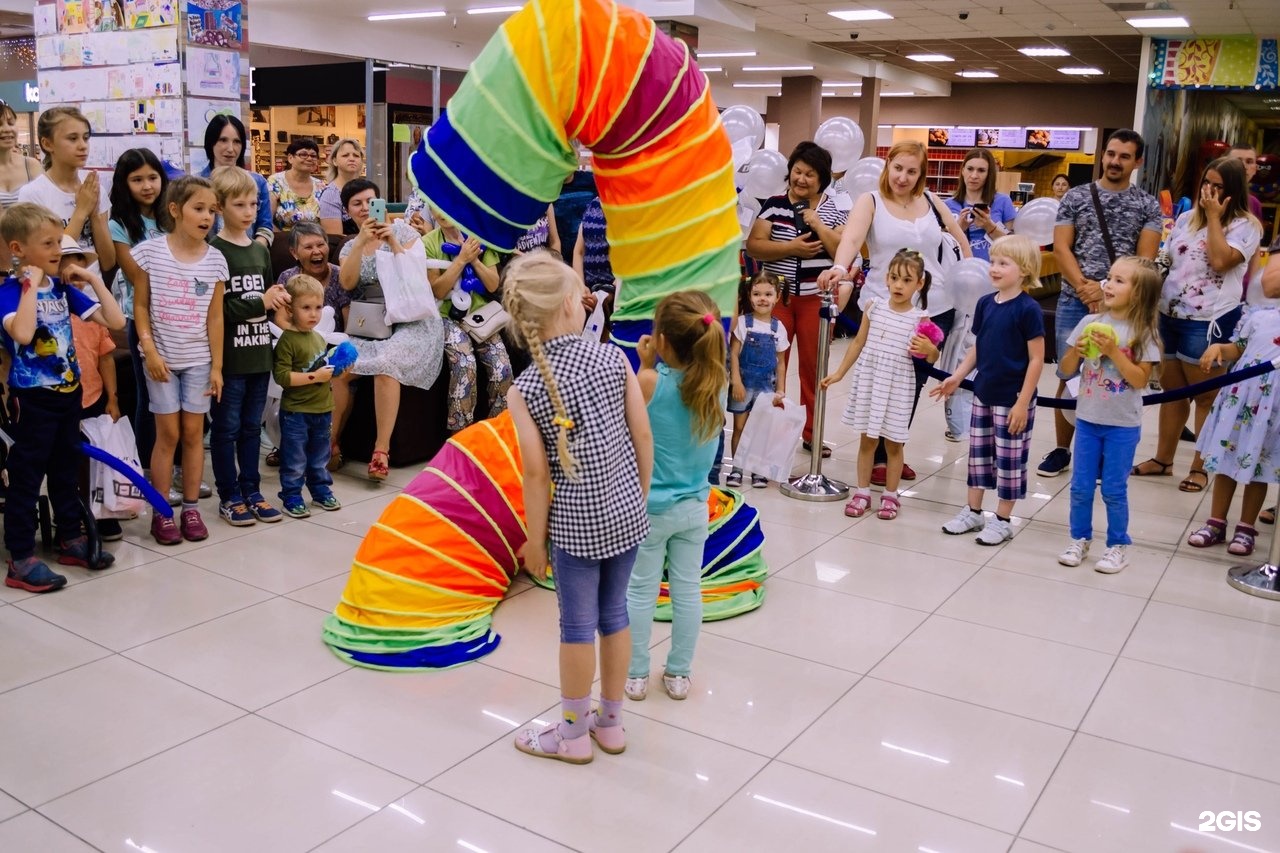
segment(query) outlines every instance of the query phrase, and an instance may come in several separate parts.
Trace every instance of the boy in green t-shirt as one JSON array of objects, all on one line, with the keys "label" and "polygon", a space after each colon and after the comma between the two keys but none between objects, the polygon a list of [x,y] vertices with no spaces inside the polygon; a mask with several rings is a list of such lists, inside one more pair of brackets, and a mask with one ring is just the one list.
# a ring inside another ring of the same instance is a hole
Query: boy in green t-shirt
[{"label": "boy in green t-shirt", "polygon": [[222,228],[211,243],[227,260],[229,275],[224,293],[223,388],[221,398],[213,402],[210,448],[221,517],[232,526],[250,526],[256,521],[278,522],[283,515],[262,496],[259,463],[261,427],[272,367],[272,347],[266,314],[289,300],[283,286],[268,286],[271,268],[269,250],[253,239],[249,231],[255,224],[258,204],[257,186],[247,172],[236,167],[221,167],[213,171],[211,179],[222,216]]},{"label": "boy in green t-shirt", "polygon": [[280,460],[281,499],[286,513],[295,518],[309,517],[310,512],[302,495],[304,479],[316,507],[330,511],[338,510],[342,506],[331,490],[333,479],[327,468],[331,450],[331,428],[334,405],[331,383],[335,370],[324,362],[327,348],[324,337],[314,330],[320,319],[324,301],[324,287],[317,279],[301,273],[287,283],[292,327],[283,332],[276,346],[274,359],[274,378],[283,390],[279,420],[281,437]]}]

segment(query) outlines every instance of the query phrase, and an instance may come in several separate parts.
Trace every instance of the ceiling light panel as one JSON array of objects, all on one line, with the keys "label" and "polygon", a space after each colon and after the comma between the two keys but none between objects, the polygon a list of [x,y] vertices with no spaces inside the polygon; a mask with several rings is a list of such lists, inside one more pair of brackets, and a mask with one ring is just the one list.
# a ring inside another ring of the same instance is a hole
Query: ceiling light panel
[{"label": "ceiling light panel", "polygon": [[1019,53],[1033,57],[1063,57],[1070,56],[1069,52],[1061,48],[1055,47],[1025,47],[1019,49]]},{"label": "ceiling light panel", "polygon": [[936,54],[924,53],[922,54],[912,54],[905,56],[909,60],[920,62],[952,62],[955,58],[941,54]]},{"label": "ceiling light panel", "polygon": [[1125,22],[1136,28],[1159,29],[1190,28],[1190,24],[1183,16],[1172,17],[1128,18]]},{"label": "ceiling light panel", "polygon": [[417,19],[440,18],[445,16],[446,12],[442,10],[435,10],[431,11],[425,11],[390,13],[372,14],[367,16],[367,20],[372,22]]},{"label": "ceiling light panel", "polygon": [[879,10],[869,9],[858,9],[854,10],[842,10],[830,11],[827,13],[831,16],[847,22],[855,22],[885,20],[892,20],[893,16]]}]

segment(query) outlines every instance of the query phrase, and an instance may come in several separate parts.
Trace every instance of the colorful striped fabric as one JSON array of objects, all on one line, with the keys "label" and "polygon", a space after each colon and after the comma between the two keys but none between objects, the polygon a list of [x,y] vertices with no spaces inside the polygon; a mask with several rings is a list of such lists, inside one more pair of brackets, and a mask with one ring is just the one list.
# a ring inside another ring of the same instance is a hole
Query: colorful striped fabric
[{"label": "colorful striped fabric", "polygon": [[[482,657],[497,647],[501,639],[492,629],[492,615],[518,571],[517,553],[525,542],[522,471],[513,421],[508,412],[461,430],[383,512],[358,549],[342,599],[324,624],[323,639],[339,657],[361,667],[399,671],[448,668]],[[742,503],[740,494],[713,489],[709,507],[710,530],[703,579],[706,620],[725,618],[760,606],[766,569],[761,553],[763,537],[755,510]],[[658,618],[670,620],[669,607],[659,600]]]},{"label": "colorful striped fabric", "polygon": [[737,199],[730,148],[707,84],[684,43],[664,35],[647,16],[608,0],[533,0],[511,15],[478,56],[444,113],[409,159],[409,175],[417,190],[464,230],[507,252],[558,196],[565,178],[578,166],[572,139],[591,149],[596,182],[607,220],[612,265],[623,284],[614,322],[649,319],[662,296],[692,288],[708,292],[724,312],[731,310],[736,294],[741,233],[736,216]]}]

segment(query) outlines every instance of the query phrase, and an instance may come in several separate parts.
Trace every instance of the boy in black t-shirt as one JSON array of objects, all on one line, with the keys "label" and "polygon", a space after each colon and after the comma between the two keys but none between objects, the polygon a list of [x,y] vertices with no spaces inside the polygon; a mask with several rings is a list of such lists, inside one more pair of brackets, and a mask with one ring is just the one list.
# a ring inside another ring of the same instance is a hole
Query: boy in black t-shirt
[{"label": "boy in black t-shirt", "polygon": [[280,510],[269,504],[261,493],[259,463],[261,426],[272,365],[272,343],[267,321],[267,313],[288,301],[288,294],[278,284],[267,288],[271,266],[269,251],[248,234],[257,217],[258,189],[249,174],[236,167],[221,167],[213,171],[211,179],[221,212],[222,228],[211,243],[227,260],[229,274],[224,295],[224,320],[225,324],[223,364],[224,385],[221,399],[213,401],[210,451],[222,519],[233,526],[249,526],[257,521],[278,522],[282,517]]}]

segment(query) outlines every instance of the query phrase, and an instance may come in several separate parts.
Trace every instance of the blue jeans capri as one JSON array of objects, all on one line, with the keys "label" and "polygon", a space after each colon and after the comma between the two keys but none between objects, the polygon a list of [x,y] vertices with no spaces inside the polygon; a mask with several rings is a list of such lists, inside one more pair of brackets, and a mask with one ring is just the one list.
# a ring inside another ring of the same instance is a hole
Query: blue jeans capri
[{"label": "blue jeans capri", "polygon": [[639,545],[634,546],[623,553],[602,559],[579,558],[552,544],[551,561],[560,614],[560,638],[562,643],[593,644],[597,633],[606,637],[628,628],[627,590]]},{"label": "blue jeans capri", "polygon": [[1064,374],[1060,368],[1064,354],[1071,348],[1067,342],[1072,332],[1079,323],[1089,312],[1084,303],[1078,298],[1065,292],[1060,291],[1054,317],[1055,347],[1056,364],[1055,371],[1060,380],[1064,381],[1074,374]]}]

